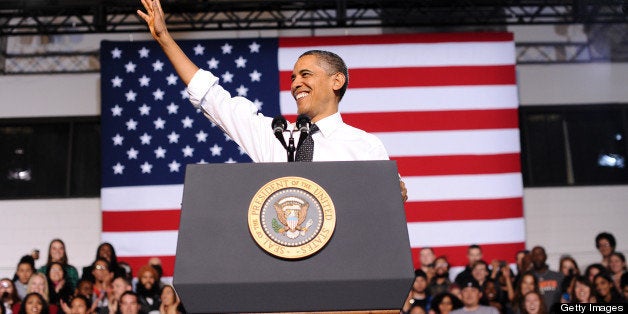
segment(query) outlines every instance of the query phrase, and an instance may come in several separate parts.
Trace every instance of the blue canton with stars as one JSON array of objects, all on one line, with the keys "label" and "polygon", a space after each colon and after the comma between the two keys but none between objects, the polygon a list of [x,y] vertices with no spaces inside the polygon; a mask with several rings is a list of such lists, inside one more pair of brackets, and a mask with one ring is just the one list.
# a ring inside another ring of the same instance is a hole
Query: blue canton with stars
[{"label": "blue canton with stars", "polygon": [[[251,162],[250,158],[230,139],[198,110],[192,106],[185,88],[166,56],[156,42],[122,42],[102,41],[101,46],[101,83],[102,105],[101,119],[102,145],[102,187],[177,184],[183,184],[186,165],[192,163],[220,163]],[[278,40],[274,38],[257,38],[251,39],[193,40],[178,42],[182,49],[198,67],[210,71],[220,78],[220,84],[234,96],[243,96],[253,101],[264,115],[273,117],[279,114],[279,77],[277,61]]]}]

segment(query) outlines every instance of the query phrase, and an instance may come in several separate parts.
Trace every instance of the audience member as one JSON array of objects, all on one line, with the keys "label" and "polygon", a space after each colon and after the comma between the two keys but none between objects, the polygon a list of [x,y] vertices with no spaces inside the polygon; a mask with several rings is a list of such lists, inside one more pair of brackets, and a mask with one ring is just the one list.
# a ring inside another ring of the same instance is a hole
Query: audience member
[{"label": "audience member", "polygon": [[533,263],[534,273],[538,280],[538,284],[546,306],[548,311],[552,305],[559,302],[562,295],[561,289],[564,277],[561,273],[549,269],[548,265],[546,264],[547,256],[544,248],[540,246],[537,246],[532,249],[531,254],[532,261]]},{"label": "audience member", "polygon": [[132,291],[132,283],[124,277],[118,277],[113,280],[111,286],[111,290],[107,297],[108,297],[108,304],[107,308],[101,308],[99,314],[114,314],[118,312],[120,299],[123,293],[127,291]]},{"label": "audience member", "polygon": [[430,313],[437,314],[448,314],[452,311],[463,307],[463,303],[458,297],[453,294],[449,292],[443,292],[435,295],[432,299],[430,307]]},{"label": "audience member", "polygon": [[13,280],[17,293],[20,299],[23,299],[26,295],[27,286],[30,278],[35,271],[35,263],[33,257],[30,255],[24,255],[20,260],[17,266],[15,274]]},{"label": "audience member", "polygon": [[572,294],[574,282],[575,278],[580,275],[580,271],[577,263],[574,258],[569,255],[562,255],[559,261],[559,271],[563,274],[564,278],[561,290],[563,293],[561,296],[561,303],[567,303],[571,302],[570,298]]},{"label": "audience member", "polygon": [[477,281],[473,278],[469,278],[468,280],[462,283],[461,290],[462,299],[463,307],[449,313],[454,314],[499,314],[496,308],[491,306],[481,305],[480,300],[482,296],[482,292],[481,287]]},{"label": "audience member", "polygon": [[572,303],[595,303],[597,302],[594,291],[595,290],[592,284],[587,277],[583,276],[577,276],[574,280],[574,286],[573,291],[570,298]]},{"label": "audience member", "polygon": [[107,309],[108,303],[107,295],[111,287],[111,282],[113,281],[114,275],[110,270],[110,266],[108,260],[102,258],[98,258],[93,264],[92,270],[92,274],[94,278],[94,282],[93,286],[94,294],[98,297],[95,303],[98,313],[103,308]]},{"label": "audience member", "polygon": [[[34,273],[30,278],[27,287],[27,295],[33,293],[39,293],[45,302],[46,308],[50,314],[56,314],[58,311],[58,306],[49,303],[49,288],[47,279],[44,274],[40,273]],[[13,308],[13,312],[16,313],[20,311],[25,300],[24,298],[20,303],[14,304]]]},{"label": "audience member", "polygon": [[612,233],[606,232],[601,232],[596,236],[595,241],[596,247],[600,254],[602,258],[601,263],[604,267],[608,267],[609,258],[612,253],[615,252],[616,244],[616,240]]},{"label": "audience member", "polygon": [[13,304],[16,304],[20,302],[20,299],[15,288],[14,284],[12,280],[8,278],[2,278],[0,281],[0,296],[1,300],[0,305],[3,305],[5,310],[4,313],[7,314],[13,314],[12,308]]},{"label": "audience member", "polygon": [[90,302],[90,306],[96,303],[97,303],[97,299],[98,297],[94,292],[94,283],[91,281],[87,279],[80,279],[75,290],[74,295],[75,296],[81,295],[87,298]]},{"label": "audience member", "polygon": [[626,259],[623,253],[617,251],[612,253],[609,257],[609,263],[608,268],[611,276],[614,282],[614,284],[617,289],[621,294],[621,278],[626,272]]},{"label": "audience member", "polygon": [[140,310],[140,305],[138,299],[138,297],[136,293],[132,291],[125,291],[120,298],[120,301],[118,314],[140,314],[138,313],[147,314]]},{"label": "audience member", "polygon": [[520,313],[525,314],[545,314],[549,313],[548,306],[544,303],[544,299],[541,294],[535,291],[531,291],[524,295],[524,302],[521,304],[523,305],[520,309]]},{"label": "audience member", "polygon": [[434,252],[431,247],[424,247],[419,251],[419,256],[420,268],[425,272],[427,276],[428,282],[430,282],[434,274],[434,265],[436,257]]},{"label": "audience member", "polygon": [[137,293],[138,301],[140,304],[142,312],[151,314],[158,313],[161,304],[160,297],[160,291],[159,282],[157,282],[158,275],[156,270],[151,265],[144,265],[139,270],[137,274],[137,283],[135,291]]},{"label": "audience member", "polygon": [[522,274],[520,279],[517,283],[515,289],[514,294],[509,304],[510,312],[515,313],[519,313],[522,305],[524,301],[524,296],[528,293],[532,291],[537,291],[540,295],[540,291],[537,277],[536,277],[532,271],[529,271]]},{"label": "audience member", "polygon": [[531,270],[532,269],[527,269],[527,267],[531,267],[531,263],[524,263],[524,258],[525,256],[529,256],[530,252],[529,251],[524,249],[517,252],[515,256],[516,266],[517,275],[522,274],[527,271]]},{"label": "audience member", "polygon": [[623,277],[622,275],[620,286],[622,290],[622,295],[624,299],[628,301],[628,273],[624,273]]},{"label": "audience member", "polygon": [[85,296],[81,295],[76,295],[78,296],[73,297],[69,307],[69,311],[66,312],[66,314],[91,314],[93,313],[90,308],[91,306],[90,302]]},{"label": "audience member", "polygon": [[[480,301],[480,304],[488,305],[496,308],[500,313],[505,314],[507,309],[506,304],[506,300],[499,285],[496,281],[490,280],[486,280],[482,286],[483,296]],[[484,301],[481,301],[483,297]]]},{"label": "audience member", "polygon": [[588,266],[587,267],[584,274],[591,283],[593,283],[594,279],[594,278],[597,274],[606,272],[608,271],[603,265],[599,263],[595,263]]},{"label": "audience member", "polygon": [[[110,243],[104,242],[98,246],[95,260],[100,258],[106,260],[109,266],[109,270],[113,273],[114,277],[125,276],[126,270],[118,264],[117,256],[114,247]],[[87,279],[94,282],[93,270],[94,262],[92,264],[83,268],[82,275],[82,279]]]},{"label": "audience member", "polygon": [[488,264],[483,260],[477,260],[473,265],[471,270],[471,274],[472,276],[479,284],[481,287],[486,282],[489,277],[490,271],[489,273]]},{"label": "audience member", "polygon": [[62,302],[69,303],[70,299],[74,292],[72,287],[67,279],[67,275],[64,268],[61,263],[56,262],[52,262],[48,264],[47,274],[47,278],[50,291],[49,292],[50,299],[48,303],[60,306]]},{"label": "audience member", "polygon": [[160,314],[185,314],[186,312],[180,300],[180,299],[173,286],[166,283],[162,288],[160,297],[161,301],[160,310],[159,308]]},{"label": "audience member", "polygon": [[597,301],[599,303],[621,303],[625,302],[623,297],[614,286],[614,282],[609,273],[600,273],[595,276],[593,283],[598,296]]},{"label": "audience member", "polygon": [[66,276],[66,279],[70,285],[70,289],[74,289],[76,287],[79,278],[77,269],[73,266],[69,264],[65,243],[60,239],[53,239],[49,245],[47,263],[43,266],[38,269],[38,273],[39,272],[46,274],[50,264],[54,262],[58,263],[62,266]]},{"label": "audience member", "polygon": [[52,314],[49,309],[47,302],[43,296],[39,293],[33,292],[27,294],[23,300],[19,309],[16,313],[23,314]]},{"label": "audience member", "polygon": [[428,291],[429,295],[433,296],[447,291],[449,286],[451,282],[449,278],[449,269],[450,269],[448,261],[445,256],[440,256],[434,260],[434,275],[429,282],[428,287]]},{"label": "audience member", "polygon": [[404,313],[409,313],[412,308],[418,306],[427,312],[429,309],[430,301],[431,303],[430,297],[427,292],[427,274],[421,269],[417,269],[415,272],[415,279],[413,283],[412,287],[404,303],[401,311]]},{"label": "audience member", "polygon": [[469,279],[472,278],[472,268],[475,263],[483,258],[483,254],[480,246],[473,244],[468,247],[467,252],[467,257],[468,263],[463,271],[457,275],[455,279],[455,283],[462,287],[464,282],[468,282]]}]

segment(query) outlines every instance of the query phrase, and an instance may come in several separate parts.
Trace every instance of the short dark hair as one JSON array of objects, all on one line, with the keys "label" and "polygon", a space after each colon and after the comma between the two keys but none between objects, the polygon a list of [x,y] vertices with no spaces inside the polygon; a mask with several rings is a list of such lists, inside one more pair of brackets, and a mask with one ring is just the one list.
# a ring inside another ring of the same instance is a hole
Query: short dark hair
[{"label": "short dark hair", "polygon": [[342,87],[338,91],[338,95],[340,100],[342,99],[348,87],[349,79],[348,69],[344,61],[341,57],[334,53],[329,51],[321,50],[310,50],[303,53],[299,58],[304,57],[302,56],[312,55],[325,62],[331,68],[327,75],[332,75],[336,73],[342,73],[345,77],[345,82]]},{"label": "short dark hair", "polygon": [[604,239],[608,240],[608,241],[610,245],[613,249],[616,247],[616,240],[614,236],[610,233],[606,232],[601,232],[603,233],[600,233],[596,236],[595,241],[596,248],[599,248],[599,240]]}]

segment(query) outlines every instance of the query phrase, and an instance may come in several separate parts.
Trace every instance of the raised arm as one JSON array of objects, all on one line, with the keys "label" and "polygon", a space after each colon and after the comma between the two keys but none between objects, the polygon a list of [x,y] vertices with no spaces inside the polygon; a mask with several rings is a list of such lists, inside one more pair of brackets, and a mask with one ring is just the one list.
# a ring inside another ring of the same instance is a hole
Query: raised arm
[{"label": "raised arm", "polygon": [[177,73],[183,82],[188,85],[194,75],[199,69],[185,54],[171,36],[167,29],[162,8],[159,0],[141,0],[142,3],[147,13],[145,13],[138,9],[137,13],[147,24],[153,37],[160,45],[170,61],[173,65]]}]

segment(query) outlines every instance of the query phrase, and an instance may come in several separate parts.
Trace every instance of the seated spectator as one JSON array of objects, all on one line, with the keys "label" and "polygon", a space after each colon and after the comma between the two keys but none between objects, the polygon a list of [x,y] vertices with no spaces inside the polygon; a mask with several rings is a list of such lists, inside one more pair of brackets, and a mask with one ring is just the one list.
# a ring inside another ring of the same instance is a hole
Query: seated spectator
[{"label": "seated spectator", "polygon": [[532,291],[527,293],[524,297],[524,302],[521,304],[523,305],[520,309],[520,313],[525,314],[545,314],[549,313],[548,308],[546,304],[544,304],[544,299],[539,292]]},{"label": "seated spectator", "polygon": [[626,259],[623,253],[619,252],[613,252],[609,257],[609,264],[608,268],[611,276],[614,282],[616,288],[621,294],[621,279],[622,275],[626,273]]},{"label": "seated spectator", "polygon": [[452,311],[463,307],[462,301],[452,293],[445,291],[447,292],[440,293],[434,296],[432,299],[430,307],[430,313],[437,314],[448,314]]},{"label": "seated spectator", "polygon": [[160,314],[185,314],[186,312],[183,306],[177,293],[172,285],[167,284],[162,287],[160,299],[161,298]]},{"label": "seated spectator", "polygon": [[11,314],[13,313],[12,309],[13,305],[19,303],[20,301],[15,288],[13,281],[8,278],[2,278],[0,281],[0,293],[1,301],[0,305],[3,305],[5,310],[4,313],[7,314]]},{"label": "seated spectator", "polygon": [[601,232],[596,236],[595,241],[596,247],[601,255],[602,259],[600,263],[605,267],[609,267],[609,258],[612,253],[615,252],[616,246],[616,240],[612,233],[605,232]]},{"label": "seated spectator", "polygon": [[118,314],[138,314],[140,313],[145,314],[147,313],[141,312],[137,294],[132,291],[127,291],[122,294],[120,301]]},{"label": "seated spectator", "polygon": [[17,293],[20,299],[22,299],[26,296],[27,292],[27,286],[30,278],[33,273],[35,273],[35,262],[32,256],[28,255],[24,255],[20,260],[17,266],[15,274],[13,280]]},{"label": "seated spectator", "polygon": [[410,291],[402,307],[401,311],[404,313],[410,313],[411,309],[418,306],[422,308],[425,312],[429,311],[430,297],[427,293],[427,274],[421,269],[416,269],[415,272],[415,279],[412,286]]},{"label": "seated spectator", "polygon": [[480,300],[482,296],[482,289],[476,279],[470,278],[461,286],[461,290],[463,307],[457,310],[453,310],[450,314],[499,314],[496,308],[490,306],[480,305]]},{"label": "seated spectator", "polygon": [[428,291],[429,295],[433,296],[447,291],[451,282],[449,278],[449,271],[450,267],[447,258],[444,256],[440,256],[434,260],[434,275],[428,285]]},{"label": "seated spectator", "polygon": [[[110,243],[104,242],[98,246],[95,261],[99,259],[103,259],[107,261],[110,270],[113,274],[114,277],[126,276],[126,270],[118,264],[117,256],[114,248]],[[93,271],[94,263],[90,265],[83,268],[82,276],[81,279],[87,279],[93,282],[95,279],[93,275]]]},{"label": "seated spectator", "polygon": [[139,270],[137,274],[137,283],[135,291],[137,293],[138,301],[140,304],[142,312],[152,314],[158,313],[161,304],[160,295],[161,291],[157,280],[158,276],[157,272],[151,265],[144,265]]},{"label": "seated spectator", "polygon": [[594,277],[594,286],[597,293],[598,299],[597,298],[598,303],[621,303],[625,302],[623,297],[614,286],[614,282],[608,273],[600,273]]},{"label": "seated spectator", "polygon": [[107,297],[108,297],[108,304],[107,308],[101,308],[99,314],[114,314],[118,312],[119,308],[119,304],[120,298],[124,292],[128,291],[132,291],[132,283],[124,277],[118,277],[113,280],[111,286],[111,290]]},{"label": "seated spectator", "polygon": [[570,298],[572,303],[596,303],[597,301],[594,293],[595,289],[587,277],[583,276],[577,276],[574,280],[574,286],[572,294]]},{"label": "seated spectator", "polygon": [[50,300],[49,304],[54,304],[60,306],[62,301],[66,303],[70,303],[70,299],[73,294],[74,290],[67,279],[66,274],[63,267],[60,263],[55,262],[51,262],[48,266],[47,273],[47,277],[50,290],[49,292]]},{"label": "seated spectator", "polygon": [[52,313],[49,311],[49,307],[44,297],[39,293],[33,292],[27,294],[23,300],[19,309],[16,313],[23,314],[47,314]]},{"label": "seated spectator", "polygon": [[47,264],[39,268],[38,271],[47,275],[47,272],[49,268],[51,263],[55,262],[60,264],[62,266],[65,273],[65,277],[72,291],[76,287],[79,278],[77,269],[73,266],[69,264],[65,243],[60,239],[53,239],[49,244]]}]

